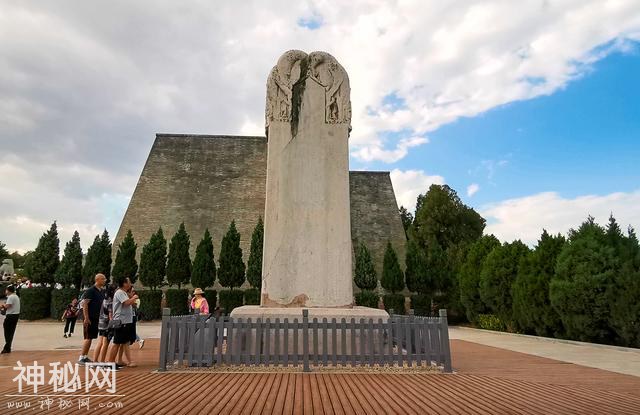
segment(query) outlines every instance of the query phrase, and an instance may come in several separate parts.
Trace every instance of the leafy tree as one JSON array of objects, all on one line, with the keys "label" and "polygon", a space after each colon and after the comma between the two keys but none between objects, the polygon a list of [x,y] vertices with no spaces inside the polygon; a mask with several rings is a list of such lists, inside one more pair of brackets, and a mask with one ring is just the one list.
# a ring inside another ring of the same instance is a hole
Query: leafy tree
[{"label": "leafy tree", "polygon": [[611,284],[607,287],[607,295],[610,311],[609,325],[619,337],[617,342],[625,346],[640,347],[640,297],[640,246],[634,230],[630,226],[624,236],[614,217],[611,215],[606,231],[607,243],[613,249],[618,260],[618,265]]},{"label": "leafy tree", "polygon": [[472,322],[476,322],[478,315],[488,312],[480,297],[479,287],[481,278],[480,277],[486,257],[492,250],[500,245],[499,239],[492,235],[484,235],[470,246],[469,251],[460,269],[459,278],[460,301],[466,312],[467,319]]},{"label": "leafy tree", "polygon": [[557,258],[565,243],[565,239],[562,235],[550,236],[545,229],[542,234],[535,249],[522,258],[519,266],[518,275],[513,287],[513,308],[514,316],[519,326],[525,330],[534,332],[540,336],[562,336],[562,324],[559,316],[551,304],[549,296],[549,284],[554,275]]},{"label": "leafy tree", "polygon": [[584,341],[606,342],[613,338],[613,334],[608,324],[610,313],[610,309],[606,292],[614,277],[618,264],[615,255],[615,249],[607,243],[607,237],[604,228],[595,223],[593,217],[589,217],[577,230],[570,230],[568,241],[564,246],[558,257],[555,276],[550,283],[550,298],[552,306],[556,309],[559,314],[568,337]]},{"label": "leafy tree", "polygon": [[100,273],[104,274],[107,278],[109,280],[111,273],[111,257],[112,245],[109,236],[108,231],[105,229],[101,235],[97,235],[88,250],[85,258],[85,262],[82,273],[83,277],[83,281],[85,285],[92,285],[96,274]]},{"label": "leafy tree", "polygon": [[60,284],[64,287],[68,287],[74,284],[77,290],[82,277],[82,265],[83,255],[80,243],[80,237],[78,231],[75,231],[70,241],[65,244],[64,255],[55,275],[55,282]]},{"label": "leafy tree", "polygon": [[219,280],[222,286],[232,288],[239,287],[245,282],[245,265],[242,260],[242,251],[240,247],[240,235],[236,228],[235,221],[232,221],[227,232],[222,240],[221,247],[218,272]]},{"label": "leafy tree", "polygon": [[397,292],[402,290],[405,286],[403,273],[400,267],[398,260],[397,255],[390,242],[388,242],[386,248],[383,261],[383,272],[381,282],[382,287],[386,290],[394,294]]},{"label": "leafy tree", "polygon": [[429,275],[427,271],[426,259],[423,251],[418,246],[414,239],[410,238],[407,243],[407,246],[405,258],[405,280],[407,288],[412,292],[426,292],[425,287],[433,287],[434,284],[429,280]]},{"label": "leafy tree", "polygon": [[214,255],[212,239],[208,229],[205,229],[204,235],[197,247],[195,257],[193,262],[193,266],[191,278],[191,283],[193,287],[199,287],[203,289],[214,285],[216,274],[216,268],[214,260]]},{"label": "leafy tree", "polygon": [[108,231],[105,229],[101,236],[101,252],[100,261],[101,267],[104,271],[101,272],[106,276],[108,282],[111,275],[112,253],[112,244],[109,237]]},{"label": "leafy tree", "polygon": [[413,215],[403,206],[401,206],[399,210],[403,226],[405,232],[405,236],[406,236],[408,240],[408,231],[413,222]]},{"label": "leafy tree", "polygon": [[189,256],[190,239],[185,229],[184,223],[181,223],[178,230],[172,238],[170,243],[166,269],[167,277],[167,282],[171,285],[177,285],[179,290],[181,285],[182,284],[188,284],[191,279],[191,260]]},{"label": "leafy tree", "polygon": [[137,244],[136,244],[131,230],[128,230],[126,235],[120,244],[117,252],[114,266],[112,272],[113,276],[117,278],[123,277],[124,278],[129,278],[132,283],[135,283],[137,279],[138,265],[136,258]]},{"label": "leafy tree", "polygon": [[6,248],[6,244],[1,241],[0,242],[0,261],[1,261],[10,257],[10,255]]},{"label": "leafy tree", "polygon": [[413,223],[416,240],[420,246],[425,247],[435,240],[444,252],[450,247],[462,242],[472,242],[478,239],[482,234],[486,221],[473,209],[464,204],[453,189],[446,185],[434,185],[430,186],[427,193],[418,197],[417,207]]},{"label": "leafy tree", "polygon": [[23,258],[23,262],[22,271],[17,274],[21,277],[29,277],[33,274],[32,269],[33,271],[34,257],[34,251],[28,251],[21,257]]},{"label": "leafy tree", "polygon": [[54,221],[49,230],[42,235],[34,252],[31,265],[31,278],[32,282],[37,283],[50,284],[54,282],[54,276],[60,262],[59,257],[59,241],[56,222]]},{"label": "leafy tree", "polygon": [[252,287],[259,289],[261,289],[262,277],[262,267],[263,245],[264,226],[262,218],[258,217],[258,222],[253,230],[250,248],[250,253],[247,265],[246,277]]},{"label": "leafy tree", "polygon": [[369,251],[364,243],[360,243],[356,255],[355,273],[354,280],[356,286],[362,290],[375,290],[377,287],[377,274]]},{"label": "leafy tree", "polygon": [[483,265],[480,278],[480,296],[483,302],[493,314],[497,315],[509,328],[513,328],[513,313],[511,289],[513,284],[517,277],[518,269],[518,265],[522,257],[526,256],[529,252],[529,248],[519,240],[510,243],[506,243],[493,249],[486,258]]},{"label": "leafy tree", "polygon": [[154,290],[163,284],[166,271],[166,262],[167,244],[161,226],[156,233],[152,235],[148,243],[143,248],[140,259],[139,277],[142,284]]},{"label": "leafy tree", "polygon": [[[21,255],[18,251],[15,251],[9,255],[9,258],[13,260],[13,265],[16,270],[24,268],[24,267],[26,252],[25,255]],[[31,252],[33,251],[28,251]]]},{"label": "leafy tree", "polygon": [[85,262],[83,268],[82,274],[83,278],[82,283],[86,286],[93,284],[93,281],[96,274],[102,272],[100,263],[101,253],[101,243],[100,236],[96,235],[93,242],[87,251],[85,258]]}]

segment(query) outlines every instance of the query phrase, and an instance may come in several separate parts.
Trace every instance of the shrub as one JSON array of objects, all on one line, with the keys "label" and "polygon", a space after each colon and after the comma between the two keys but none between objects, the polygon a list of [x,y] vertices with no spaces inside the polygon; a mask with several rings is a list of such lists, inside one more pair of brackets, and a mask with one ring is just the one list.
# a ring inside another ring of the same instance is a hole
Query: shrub
[{"label": "shrub", "polygon": [[388,313],[392,308],[395,314],[405,314],[405,299],[404,295],[400,294],[387,294],[383,296],[384,307]]},{"label": "shrub", "polygon": [[189,313],[188,304],[188,299],[189,291],[186,289],[167,289],[165,293],[166,299],[166,306],[171,309],[171,315],[184,315]]},{"label": "shrub", "polygon": [[147,321],[161,318],[162,314],[161,306],[162,298],[162,290],[141,290],[137,291],[140,301],[140,307],[138,313],[138,319]]},{"label": "shrub", "polygon": [[414,311],[414,314],[420,316],[431,316],[431,300],[430,296],[426,295],[419,294],[417,295],[413,295],[409,298],[411,298],[411,307]]},{"label": "shrub", "polygon": [[370,253],[365,244],[361,243],[356,253],[355,260],[355,270],[354,281],[357,287],[363,290],[372,290],[376,288],[378,283],[376,271]]},{"label": "shrub", "polygon": [[210,312],[211,314],[214,311],[217,304],[217,291],[212,289],[206,289],[208,290],[204,290],[204,296],[207,300],[209,306]]},{"label": "shrub", "polygon": [[384,289],[393,293],[400,291],[405,287],[404,275],[400,267],[398,260],[397,255],[390,242],[388,242],[384,255],[383,262],[383,270],[381,284]]},{"label": "shrub", "polygon": [[49,317],[51,312],[51,288],[45,287],[35,287],[31,288],[25,288],[20,290],[21,313],[20,315],[23,320],[35,320]]},{"label": "shrub", "polygon": [[260,290],[256,288],[249,288],[244,291],[244,296],[245,304],[250,305],[260,305]]},{"label": "shrub", "polygon": [[220,306],[224,314],[229,315],[234,308],[239,307],[243,305],[244,293],[242,290],[222,290],[219,294],[219,298]]},{"label": "shrub", "polygon": [[79,299],[79,291],[74,288],[64,288],[60,289],[55,289],[51,291],[51,295],[50,314],[52,318],[56,319],[60,319],[68,304],[70,304],[74,297]]},{"label": "shrub", "polygon": [[477,320],[479,328],[487,330],[501,331],[505,331],[506,327],[504,323],[498,316],[491,314],[479,314]]},{"label": "shrub", "polygon": [[379,296],[375,291],[363,290],[355,295],[355,299],[356,305],[366,307],[374,308],[378,308]]}]

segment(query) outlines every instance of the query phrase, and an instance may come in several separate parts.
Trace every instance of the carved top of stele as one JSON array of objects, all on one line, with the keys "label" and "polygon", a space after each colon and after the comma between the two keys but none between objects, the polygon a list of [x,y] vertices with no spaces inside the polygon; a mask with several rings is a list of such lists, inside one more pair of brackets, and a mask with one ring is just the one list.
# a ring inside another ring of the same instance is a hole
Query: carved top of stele
[{"label": "carved top of stele", "polygon": [[329,124],[351,124],[351,110],[349,78],[345,70],[333,56],[325,52],[313,52],[309,54],[298,50],[291,50],[286,52],[280,57],[270,73],[267,82],[266,109],[266,130],[268,136],[268,129],[271,122],[292,122],[292,112],[294,87],[297,83],[312,79],[325,89],[325,122]]}]

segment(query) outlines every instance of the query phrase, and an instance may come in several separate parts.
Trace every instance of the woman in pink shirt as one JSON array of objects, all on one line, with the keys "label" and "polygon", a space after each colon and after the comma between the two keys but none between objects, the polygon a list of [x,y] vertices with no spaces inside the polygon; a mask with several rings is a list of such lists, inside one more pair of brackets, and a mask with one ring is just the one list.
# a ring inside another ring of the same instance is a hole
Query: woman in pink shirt
[{"label": "woman in pink shirt", "polygon": [[191,301],[190,308],[193,312],[194,310],[199,309],[201,315],[205,314],[209,314],[209,306],[207,301],[204,297],[204,291],[200,288],[196,288],[194,291],[194,296]]}]

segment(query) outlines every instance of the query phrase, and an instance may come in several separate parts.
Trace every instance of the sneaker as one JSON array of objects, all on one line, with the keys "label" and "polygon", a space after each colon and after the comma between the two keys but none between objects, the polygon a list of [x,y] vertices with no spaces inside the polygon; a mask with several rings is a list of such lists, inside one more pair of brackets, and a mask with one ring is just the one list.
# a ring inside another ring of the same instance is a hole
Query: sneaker
[{"label": "sneaker", "polygon": [[11,352],[8,350],[2,350],[0,353],[1,354],[6,354]]},{"label": "sneaker", "polygon": [[140,339],[139,342],[139,349],[142,349],[144,345],[145,340],[144,339]]},{"label": "sneaker", "polygon": [[66,333],[62,336],[65,338],[67,338],[68,337]]},{"label": "sneaker", "polygon": [[84,357],[86,358],[80,359],[78,360],[78,364],[81,365],[85,365],[87,363],[92,363],[92,362],[88,357]]},{"label": "sneaker", "polygon": [[71,337],[73,333],[69,333],[68,336],[69,337]]}]

